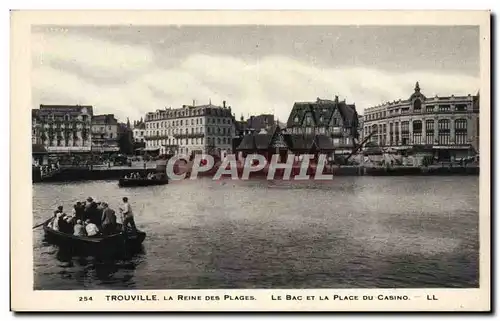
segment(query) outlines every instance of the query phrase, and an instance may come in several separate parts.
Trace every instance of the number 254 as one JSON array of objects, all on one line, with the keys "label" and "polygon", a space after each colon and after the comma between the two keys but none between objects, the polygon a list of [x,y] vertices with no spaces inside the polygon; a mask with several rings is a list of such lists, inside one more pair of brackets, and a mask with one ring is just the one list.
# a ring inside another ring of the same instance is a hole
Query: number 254
[{"label": "number 254", "polygon": [[79,301],[92,301],[92,297],[82,296],[84,297],[79,297]]}]

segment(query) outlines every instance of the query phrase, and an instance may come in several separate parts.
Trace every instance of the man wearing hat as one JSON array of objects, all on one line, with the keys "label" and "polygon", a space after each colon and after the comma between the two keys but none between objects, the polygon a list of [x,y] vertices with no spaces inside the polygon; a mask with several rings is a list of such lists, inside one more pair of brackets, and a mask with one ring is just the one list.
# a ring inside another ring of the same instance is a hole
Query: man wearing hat
[{"label": "man wearing hat", "polygon": [[100,223],[100,216],[98,216],[98,212],[97,205],[93,199],[92,197],[88,197],[87,200],[85,207],[85,218],[89,219],[92,223],[96,224]]},{"label": "man wearing hat", "polygon": [[116,229],[116,221],[117,221],[116,217],[115,212],[113,209],[109,208],[109,205],[105,202],[103,202],[102,205],[103,208],[101,220],[102,220],[102,230],[104,234],[112,234]]},{"label": "man wearing hat", "polygon": [[57,216],[57,214],[61,213],[62,215],[63,211],[63,206],[58,206],[57,210],[54,211],[54,216]]}]

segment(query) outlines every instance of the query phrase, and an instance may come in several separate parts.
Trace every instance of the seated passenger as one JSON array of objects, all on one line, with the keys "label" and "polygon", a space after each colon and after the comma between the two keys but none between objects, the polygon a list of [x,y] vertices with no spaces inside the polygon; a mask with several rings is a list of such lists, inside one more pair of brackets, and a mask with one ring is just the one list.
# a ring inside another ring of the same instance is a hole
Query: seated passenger
[{"label": "seated passenger", "polygon": [[78,236],[84,236],[88,235],[86,233],[85,227],[83,225],[81,220],[79,218],[76,222],[76,223],[74,226],[74,230],[73,235]]},{"label": "seated passenger", "polygon": [[99,230],[96,224],[92,223],[88,218],[85,223],[85,228],[88,236],[90,237],[95,236],[99,234]]}]

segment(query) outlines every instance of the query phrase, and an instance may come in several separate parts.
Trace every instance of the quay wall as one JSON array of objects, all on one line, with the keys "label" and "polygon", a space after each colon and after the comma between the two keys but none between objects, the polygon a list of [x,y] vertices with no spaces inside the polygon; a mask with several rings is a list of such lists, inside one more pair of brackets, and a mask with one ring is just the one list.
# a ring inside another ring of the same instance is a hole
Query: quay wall
[{"label": "quay wall", "polygon": [[[479,166],[457,167],[443,167],[439,166],[433,167],[413,167],[409,166],[389,167],[374,167],[352,166],[335,166],[333,167],[325,167],[322,174],[332,174],[335,176],[431,176],[468,175],[479,175]],[[213,177],[219,168],[217,166],[206,172],[199,172],[197,177]],[[268,166],[259,171],[250,173],[249,177],[264,177],[268,175]],[[299,175],[300,171],[300,166],[292,168],[291,177]],[[283,176],[284,170],[282,169],[277,169],[274,177],[278,179]],[[315,175],[316,168],[312,166],[307,169],[307,175]],[[243,173],[243,167],[238,165],[237,169],[238,177],[241,177]],[[186,167],[182,170],[190,174],[190,169]],[[228,177],[231,175],[223,175],[223,177]]]},{"label": "quay wall", "polygon": [[[384,167],[341,166],[341,167],[324,168],[323,174],[332,174],[335,176],[424,176],[479,175],[479,167],[413,167],[405,166],[388,168]],[[94,180],[109,180],[118,179],[134,172],[138,172],[142,174],[152,173],[158,171],[154,168],[113,168],[99,169],[77,168],[63,168],[51,176],[41,179],[39,171],[33,169],[32,174],[33,182],[58,182],[71,181]],[[255,177],[266,177],[268,174],[268,167],[256,172],[250,173],[250,178]],[[205,172],[199,172],[197,177],[213,177],[217,171],[217,167]],[[189,166],[180,166],[174,171],[178,173],[186,172],[188,178],[191,171]],[[278,169],[274,177],[276,179],[283,177],[284,169]],[[296,167],[292,169],[292,178],[300,173],[300,167]],[[315,175],[315,167],[308,167],[307,174],[311,176]],[[238,177],[241,178],[243,171],[242,167],[237,167]],[[229,177],[229,175],[223,175],[223,177]]]},{"label": "quay wall", "polygon": [[99,169],[77,168],[61,168],[58,172],[53,174],[52,176],[41,179],[39,175],[39,171],[33,170],[33,182],[58,182],[71,181],[94,180],[111,180],[116,179],[116,180],[134,172],[138,172],[144,174],[156,172],[155,168],[140,169],[136,168],[119,168]]}]

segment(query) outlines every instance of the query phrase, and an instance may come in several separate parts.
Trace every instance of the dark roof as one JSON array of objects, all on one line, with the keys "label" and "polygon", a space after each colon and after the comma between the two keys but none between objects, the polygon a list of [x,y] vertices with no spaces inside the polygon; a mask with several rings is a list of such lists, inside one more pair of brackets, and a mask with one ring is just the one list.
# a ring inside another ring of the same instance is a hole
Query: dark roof
[{"label": "dark roof", "polygon": [[143,122],[138,122],[140,123],[136,123],[136,126],[135,124],[134,129],[145,129],[146,127],[145,128],[145,123]]},{"label": "dark roof", "polygon": [[93,107],[89,105],[45,105],[41,104],[40,107],[40,113],[70,113],[68,114],[77,113],[81,113],[81,112],[83,108],[87,109],[87,113],[90,115],[94,114],[93,113]]},{"label": "dark roof", "polygon": [[237,150],[254,150],[256,149],[255,138],[254,140],[254,135],[246,135],[248,136],[244,136],[240,144],[238,145]]},{"label": "dark roof", "polygon": [[[335,147],[332,139],[326,135],[322,134],[315,135],[313,134],[306,135],[298,134],[283,134],[283,138],[289,149],[296,150],[310,150],[313,148],[324,150],[333,150]],[[273,134],[269,133],[265,134],[256,134],[244,136],[242,141],[237,148],[237,150],[259,150],[268,149],[274,135],[274,131]]]},{"label": "dark roof", "polygon": [[[326,100],[318,98],[316,102],[296,102],[293,107],[287,122],[287,127],[301,126],[304,118],[307,114],[311,114],[315,126],[328,126],[337,109],[342,119],[345,127],[353,126],[357,126],[358,122],[356,108],[354,104],[346,104],[345,101],[331,100]],[[297,116],[298,120],[298,123],[294,121]]]},{"label": "dark roof", "polygon": [[94,123],[107,124],[113,124],[113,125],[118,123],[117,119],[114,116],[114,114],[105,114],[101,115],[98,115],[92,116],[92,120]]}]

